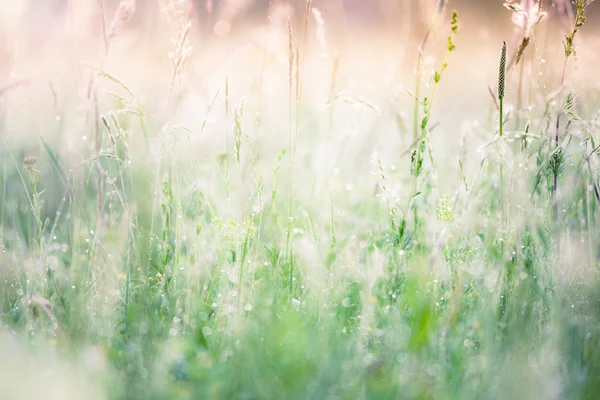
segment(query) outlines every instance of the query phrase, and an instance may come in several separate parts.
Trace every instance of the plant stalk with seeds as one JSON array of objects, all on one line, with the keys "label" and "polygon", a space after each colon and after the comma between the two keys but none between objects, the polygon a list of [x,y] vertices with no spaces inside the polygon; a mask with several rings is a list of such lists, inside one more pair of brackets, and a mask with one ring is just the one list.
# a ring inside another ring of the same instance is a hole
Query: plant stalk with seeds
[{"label": "plant stalk with seeds", "polygon": [[[504,123],[503,118],[503,100],[505,96],[505,81],[506,69],[507,47],[506,42],[503,42],[500,61],[499,65],[498,88],[499,116],[499,136],[502,137],[503,135],[503,127]],[[504,212],[504,205],[505,201],[504,194],[504,178],[502,160],[501,158],[500,163],[500,179],[501,201],[501,209],[502,221],[504,222],[505,217]]]},{"label": "plant stalk with seeds", "polygon": [[[293,221],[293,176],[294,158],[293,135],[293,131],[292,126],[293,122],[292,103],[293,93],[294,65],[295,58],[294,49],[294,40],[291,20],[289,16],[287,19],[288,41],[288,61],[289,63],[288,78],[289,85],[288,86],[289,91],[288,96],[288,146],[289,192],[288,215],[288,220],[285,245],[285,255],[288,268],[291,268],[292,260],[292,250],[291,237]],[[297,94],[298,88],[297,86],[296,93]]]},{"label": "plant stalk with seeds", "polygon": [[[451,24],[451,33],[447,39],[447,51],[442,65],[439,70],[434,71],[433,80],[433,87],[429,98],[425,97],[422,104],[423,108],[423,117],[419,125],[417,122],[420,116],[418,110],[420,105],[419,94],[420,71],[422,66],[423,52],[426,37],[419,51],[419,70],[416,74],[419,76],[417,81],[414,118],[414,135],[417,142],[417,148],[413,152],[411,160],[412,184],[406,213],[409,213],[414,199],[418,194],[418,178],[421,173],[425,149],[428,147],[432,165],[434,161],[432,155],[431,146],[427,146],[427,135],[429,130],[429,123],[434,99],[436,95],[437,89],[442,76],[448,65],[448,57],[456,48],[454,42],[458,26],[458,15],[455,10],[452,15]],[[414,217],[415,229],[418,225],[418,218],[416,208],[414,209]],[[420,134],[417,133],[420,128]]]},{"label": "plant stalk with seeds", "polygon": [[235,156],[238,166],[240,166],[241,152],[241,145],[243,133],[242,125],[242,121],[244,108],[244,104],[243,100],[239,107],[234,107],[234,125],[233,136],[234,140]]},{"label": "plant stalk with seeds", "polygon": [[507,47],[506,42],[503,42],[499,67],[498,88],[499,112],[499,136],[502,137],[503,135],[503,100],[505,96],[505,83],[506,67],[506,63]]},{"label": "plant stalk with seeds", "polygon": [[[560,143],[560,118],[574,106],[574,97],[570,92],[566,98],[562,109],[557,112],[555,126],[554,149],[551,155],[551,168],[553,177],[552,194],[554,223],[557,236],[558,236],[559,222],[558,187],[558,176],[564,167],[564,161],[563,152]],[[561,89],[565,83],[566,71],[568,61],[571,56],[576,55],[576,47],[574,43],[575,37],[580,28],[584,25],[586,19],[585,14],[585,7],[591,2],[588,0],[575,0],[576,13],[573,28],[570,34],[566,35],[563,43],[564,47],[565,58],[561,75],[560,85]],[[560,239],[557,237],[557,255],[560,254]]]}]

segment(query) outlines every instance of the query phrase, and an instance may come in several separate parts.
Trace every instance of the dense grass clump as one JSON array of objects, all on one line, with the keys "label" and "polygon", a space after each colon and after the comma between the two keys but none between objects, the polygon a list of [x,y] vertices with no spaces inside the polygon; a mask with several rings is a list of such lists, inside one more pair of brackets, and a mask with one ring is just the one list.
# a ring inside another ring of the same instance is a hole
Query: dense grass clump
[{"label": "dense grass clump", "polygon": [[[140,29],[130,26],[136,3],[122,1],[111,23],[103,8],[100,40],[90,37],[86,47],[59,47],[48,57],[62,67],[35,64],[35,55],[13,56],[15,76],[32,75],[0,87],[0,399],[51,398],[198,399],[595,399],[600,397],[600,170],[597,80],[586,72],[586,60],[594,54],[583,45],[587,1],[576,0],[573,17],[546,14],[536,2],[508,3],[516,31],[504,43],[499,31],[478,45],[470,20],[438,3],[419,42],[365,36],[353,46],[327,41],[327,20],[310,0],[298,19],[271,10],[269,26],[233,29],[228,39],[199,37],[191,11],[182,2],[170,1],[147,46]],[[382,53],[360,46],[364,43],[386,47]],[[569,26],[561,44],[556,26]]]}]

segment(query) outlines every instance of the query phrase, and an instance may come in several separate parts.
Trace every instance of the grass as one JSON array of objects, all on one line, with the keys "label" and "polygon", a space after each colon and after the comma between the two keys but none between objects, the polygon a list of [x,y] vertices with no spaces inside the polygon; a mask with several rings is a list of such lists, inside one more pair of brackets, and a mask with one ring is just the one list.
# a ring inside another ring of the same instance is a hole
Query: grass
[{"label": "grass", "polygon": [[[440,9],[439,26],[432,24],[418,51],[418,71],[398,73],[396,56],[368,59],[366,50],[339,52],[322,38],[324,21],[314,22],[310,2],[299,23],[271,11],[270,35],[251,42],[232,33],[229,40],[214,38],[207,47],[195,49],[195,31],[177,2],[172,2],[167,18],[154,28],[173,37],[171,43],[158,37],[146,47],[128,28],[131,6],[120,7],[106,39],[92,41],[98,50],[89,61],[84,50],[55,49],[54,58],[74,65],[68,72],[43,65],[51,80],[51,92],[45,79],[0,88],[0,223],[0,398],[245,399],[470,399],[493,398],[596,399],[600,394],[600,209],[597,99],[594,77],[585,73],[586,48],[576,42],[585,35],[584,2],[578,2],[575,30],[568,34],[563,48],[543,19],[525,48],[503,77],[502,92],[487,98],[486,88],[498,79],[497,51],[502,40],[490,39],[489,50],[472,56],[469,23]],[[32,56],[13,57],[23,71],[36,71]],[[303,43],[294,42],[292,27],[305,25]],[[474,111],[469,115],[457,111],[457,103]],[[402,42],[378,42],[401,50]],[[513,69],[520,71],[517,83],[510,80]],[[416,81],[415,93],[402,85]],[[369,45],[383,38],[362,38]]]}]

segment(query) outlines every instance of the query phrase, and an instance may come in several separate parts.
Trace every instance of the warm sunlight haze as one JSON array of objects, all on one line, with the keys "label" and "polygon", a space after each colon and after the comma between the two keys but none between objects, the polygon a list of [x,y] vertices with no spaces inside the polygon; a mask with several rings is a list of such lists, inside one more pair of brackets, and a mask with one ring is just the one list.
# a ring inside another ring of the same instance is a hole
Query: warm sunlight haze
[{"label": "warm sunlight haze", "polygon": [[600,399],[600,1],[579,0],[0,0],[0,400],[179,400],[293,400],[498,399],[525,400]]}]

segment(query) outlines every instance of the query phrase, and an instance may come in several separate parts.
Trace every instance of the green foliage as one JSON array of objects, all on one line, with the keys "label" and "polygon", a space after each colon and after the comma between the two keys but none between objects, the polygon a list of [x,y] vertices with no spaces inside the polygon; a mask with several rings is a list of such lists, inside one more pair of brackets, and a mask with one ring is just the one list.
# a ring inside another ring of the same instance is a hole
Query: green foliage
[{"label": "green foliage", "polygon": [[[513,113],[528,114],[526,132],[504,130],[501,100],[500,135],[495,135],[493,121],[473,129],[464,123],[464,153],[458,159],[451,141],[438,142],[433,130],[458,96],[468,96],[468,91],[437,97],[450,55],[457,52],[458,15],[455,11],[436,49],[420,49],[415,91],[408,100],[379,88],[385,101],[367,99],[353,93],[320,98],[298,57],[295,78],[303,80],[305,101],[297,104],[298,127],[293,141],[280,140],[289,117],[285,89],[274,96],[237,77],[207,99],[199,120],[194,114],[189,128],[179,124],[186,97],[172,83],[167,108],[136,97],[124,81],[100,70],[89,84],[101,94],[98,126],[92,129],[73,116],[68,126],[80,136],[94,137],[93,145],[78,143],[75,153],[49,135],[21,141],[7,134],[0,149],[0,346],[5,332],[28,348],[23,358],[45,349],[90,373],[108,399],[397,399],[596,398],[600,393],[600,203],[594,193],[598,180],[596,95],[581,88],[548,99],[547,82],[530,86],[532,105]],[[393,139],[387,130],[411,104],[415,111],[413,131]],[[578,1],[574,31],[564,40],[565,57],[575,54],[574,36],[585,20],[584,1]],[[510,75],[506,68],[507,48],[502,46],[497,98],[503,100]],[[334,99],[342,99],[336,112],[347,111],[341,123],[322,110]],[[435,69],[424,70],[424,57],[445,56]],[[440,134],[455,138],[457,121],[442,125]],[[296,157],[288,173],[279,172],[285,156]],[[272,66],[270,49],[264,53],[265,82]],[[213,106],[225,109],[215,121],[208,117]],[[337,135],[349,128],[365,141]],[[373,176],[368,176],[365,153],[372,154]],[[182,67],[176,66],[174,80],[184,82]],[[510,148],[514,140],[524,142],[520,152]],[[216,151],[210,142],[226,134]],[[66,109],[80,106],[64,99]],[[9,117],[1,122],[14,129]],[[250,115],[256,124],[243,123]]]}]

